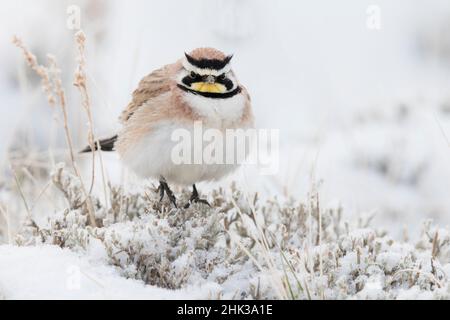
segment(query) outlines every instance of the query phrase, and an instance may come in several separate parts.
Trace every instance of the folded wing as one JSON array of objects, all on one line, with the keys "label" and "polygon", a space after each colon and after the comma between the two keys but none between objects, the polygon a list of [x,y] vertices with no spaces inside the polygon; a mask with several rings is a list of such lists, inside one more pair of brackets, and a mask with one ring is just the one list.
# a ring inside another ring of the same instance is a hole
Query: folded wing
[{"label": "folded wing", "polygon": [[170,64],[160,69],[154,71],[150,74],[143,78],[139,84],[138,88],[133,92],[132,100],[127,107],[122,113],[119,119],[122,124],[125,124],[142,105],[150,99],[158,96],[169,91],[170,91],[170,73],[169,75]]}]

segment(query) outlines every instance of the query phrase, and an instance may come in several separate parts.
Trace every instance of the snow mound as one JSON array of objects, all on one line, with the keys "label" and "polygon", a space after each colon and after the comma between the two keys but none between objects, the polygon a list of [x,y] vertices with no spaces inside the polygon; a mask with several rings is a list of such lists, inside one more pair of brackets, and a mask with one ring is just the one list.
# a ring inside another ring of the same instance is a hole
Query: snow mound
[{"label": "snow mound", "polygon": [[173,291],[145,285],[143,282],[122,277],[114,268],[98,262],[85,255],[79,254],[67,249],[49,245],[28,247],[6,246],[0,246],[0,297],[10,299],[198,299],[203,298],[215,290],[214,285],[207,285],[190,290],[188,289]]}]

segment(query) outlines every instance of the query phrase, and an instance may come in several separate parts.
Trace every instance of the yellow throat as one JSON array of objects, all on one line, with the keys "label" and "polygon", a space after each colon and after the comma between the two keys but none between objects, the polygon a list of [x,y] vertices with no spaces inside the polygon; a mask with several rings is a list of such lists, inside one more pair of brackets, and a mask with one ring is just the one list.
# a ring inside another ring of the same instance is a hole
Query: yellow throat
[{"label": "yellow throat", "polygon": [[216,93],[224,93],[226,92],[226,88],[223,84],[216,83],[196,82],[191,85],[192,89],[199,92]]}]

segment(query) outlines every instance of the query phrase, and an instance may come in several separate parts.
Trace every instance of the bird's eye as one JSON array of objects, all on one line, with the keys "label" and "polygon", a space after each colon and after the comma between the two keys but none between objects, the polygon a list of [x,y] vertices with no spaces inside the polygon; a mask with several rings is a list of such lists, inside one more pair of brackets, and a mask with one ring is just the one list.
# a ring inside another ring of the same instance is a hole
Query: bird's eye
[{"label": "bird's eye", "polygon": [[222,81],[226,79],[226,74],[222,74],[218,76],[218,80],[221,80]]},{"label": "bird's eye", "polygon": [[191,71],[193,72],[190,72],[190,77],[192,78],[196,78],[196,76],[197,76],[195,72]]}]

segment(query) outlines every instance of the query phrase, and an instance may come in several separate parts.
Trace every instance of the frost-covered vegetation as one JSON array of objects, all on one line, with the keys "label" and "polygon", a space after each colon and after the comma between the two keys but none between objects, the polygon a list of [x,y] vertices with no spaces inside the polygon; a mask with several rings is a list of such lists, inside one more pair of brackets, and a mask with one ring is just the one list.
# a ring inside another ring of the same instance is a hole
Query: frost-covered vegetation
[{"label": "frost-covered vegetation", "polygon": [[[147,284],[169,289],[178,289],[212,283],[219,284],[210,293],[210,298],[255,299],[281,298],[286,299],[357,299],[449,298],[450,254],[450,233],[425,222],[419,242],[413,243],[395,241],[385,234],[369,227],[370,219],[360,220],[353,224],[343,221],[341,208],[322,208],[317,191],[313,189],[308,199],[302,202],[292,200],[284,203],[276,199],[261,202],[256,195],[250,198],[234,186],[227,190],[219,189],[208,195],[212,208],[196,204],[188,209],[175,209],[167,202],[160,203],[156,188],[149,187],[138,192],[125,192],[119,187],[109,186],[110,205],[104,206],[99,199],[94,199],[97,227],[90,226],[86,207],[80,194],[80,183],[77,177],[69,173],[62,165],[53,174],[53,181],[67,201],[67,208],[55,215],[39,226],[29,218],[14,241],[21,246],[36,246],[51,245],[72,250],[80,254],[100,256],[123,277],[141,280]],[[181,200],[189,200],[188,190],[182,193]]]}]

